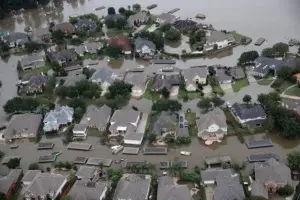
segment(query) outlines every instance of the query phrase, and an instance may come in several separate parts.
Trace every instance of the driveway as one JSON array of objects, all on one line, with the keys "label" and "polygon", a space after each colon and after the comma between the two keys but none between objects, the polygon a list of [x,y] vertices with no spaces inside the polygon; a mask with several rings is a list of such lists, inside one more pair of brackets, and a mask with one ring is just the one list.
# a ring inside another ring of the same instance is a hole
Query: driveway
[{"label": "driveway", "polygon": [[225,84],[220,84],[221,87],[224,92],[224,93],[228,93],[233,92],[232,85],[231,83],[223,83]]}]

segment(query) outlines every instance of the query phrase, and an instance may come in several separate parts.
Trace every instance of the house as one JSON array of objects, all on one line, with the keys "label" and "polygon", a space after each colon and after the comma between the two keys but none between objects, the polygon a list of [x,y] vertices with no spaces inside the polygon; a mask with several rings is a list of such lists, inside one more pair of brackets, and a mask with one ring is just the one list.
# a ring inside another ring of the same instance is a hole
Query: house
[{"label": "house", "polygon": [[244,79],[246,76],[244,71],[243,68],[239,67],[232,67],[234,68],[230,68],[230,73],[233,79],[235,80]]},{"label": "house", "polygon": [[131,27],[138,27],[148,22],[150,18],[149,14],[145,11],[140,11],[142,12],[139,12],[133,15],[129,16],[128,20],[127,21],[128,25]]},{"label": "house", "polygon": [[200,119],[197,119],[196,122],[198,129],[198,137],[206,141],[208,140],[212,142],[222,140],[227,133],[227,128],[226,117],[224,113],[220,108],[216,107],[216,108],[200,117]]},{"label": "house", "polygon": [[22,58],[20,61],[21,66],[23,70],[33,69],[40,68],[45,66],[44,56],[41,54],[36,53],[34,54],[28,55]]},{"label": "house", "polygon": [[18,185],[23,174],[22,171],[23,173],[22,169],[9,169],[5,166],[1,166],[0,184],[0,193],[2,197],[2,194],[5,198],[6,199],[11,199],[14,193],[16,193],[18,188]]},{"label": "house", "polygon": [[144,133],[132,132],[126,132],[123,138],[124,144],[133,145],[141,145],[144,137]]},{"label": "house", "polygon": [[201,173],[201,179],[204,185],[212,185],[216,184],[217,177],[226,177],[237,178],[238,180],[238,175],[236,174],[232,174],[231,170],[229,169],[223,169],[213,168],[209,168],[205,170],[202,170]]},{"label": "house", "polygon": [[77,138],[81,138],[84,139],[87,137],[87,129],[86,125],[82,124],[75,124],[73,130],[72,129],[73,134],[73,137]]},{"label": "house", "polygon": [[75,29],[82,29],[90,31],[92,31],[96,30],[97,26],[97,25],[93,20],[85,18],[81,19],[77,19],[77,21],[74,25]]},{"label": "house", "polygon": [[9,33],[5,35],[2,37],[4,42],[7,43],[8,43],[9,47],[13,48],[16,47],[20,46],[22,47],[26,46],[24,45],[29,42],[28,35],[24,33],[20,32],[17,32],[13,33]]},{"label": "house", "polygon": [[63,107],[58,107],[53,110],[49,111],[51,112],[46,113],[45,117],[43,121],[44,125],[43,129],[45,132],[58,131],[61,126],[65,126],[72,122],[73,120],[74,109],[71,107],[65,106],[61,106]]},{"label": "house", "polygon": [[153,77],[152,81],[152,85],[151,90],[155,92],[159,92],[160,91],[164,88],[168,89],[169,91],[171,90],[173,86],[179,86],[179,83],[180,85],[182,79],[180,74],[174,74],[170,75],[164,74],[157,74]]},{"label": "house", "polygon": [[221,67],[223,68],[217,68],[216,71],[216,77],[220,84],[231,84],[232,80],[232,78],[230,74],[230,71],[228,69]]},{"label": "house", "polygon": [[92,181],[97,175],[98,173],[98,169],[100,168],[96,167],[84,166],[80,166],[76,173],[76,176],[78,180]]},{"label": "house", "polygon": [[185,81],[185,87],[187,91],[192,91],[190,92],[197,91],[198,87],[198,84],[206,84],[207,80],[206,80],[208,73],[207,66],[194,66],[183,70],[182,73],[183,76]]},{"label": "house", "polygon": [[299,115],[300,113],[300,100],[289,99],[287,98],[283,98],[281,101],[281,105],[286,108],[292,110]]},{"label": "house", "polygon": [[176,19],[177,19],[176,16],[168,13],[163,13],[159,15],[158,14],[156,21],[156,23],[160,25],[161,26],[167,24],[171,24],[175,23]]},{"label": "house", "polygon": [[101,43],[88,43],[75,47],[75,51],[78,55],[83,56],[84,56],[84,53],[97,54],[97,53],[103,46],[103,44]]},{"label": "house", "polygon": [[57,196],[61,194],[62,190],[66,184],[67,182],[67,177],[59,174],[45,173],[39,173],[41,174],[37,174],[30,184],[23,190],[24,199],[29,200],[44,200],[49,199],[54,200]]},{"label": "house", "polygon": [[71,189],[68,195],[69,196],[71,200],[104,200],[106,196],[106,194],[110,187],[109,188],[109,183],[104,181],[94,182],[89,181],[77,180]]},{"label": "house", "polygon": [[67,87],[71,86],[75,86],[76,83],[82,81],[82,80],[86,80],[86,75],[84,74],[79,74],[77,75],[68,75],[64,80],[63,78],[64,82],[63,85]]},{"label": "house", "polygon": [[139,37],[140,38],[135,39],[135,51],[139,57],[146,59],[152,59],[154,56],[156,51],[156,47],[154,43],[153,42]]},{"label": "house", "polygon": [[40,170],[27,170],[27,171],[24,175],[21,181],[21,182],[23,186],[24,187],[28,186],[38,174],[42,173],[42,171]]},{"label": "house", "polygon": [[42,115],[38,114],[34,114],[29,113],[25,114],[17,114],[12,116],[6,128],[3,133],[2,137],[7,140],[19,139],[24,138],[35,138],[38,133],[38,132],[42,118]]},{"label": "house", "polygon": [[163,136],[163,137],[167,136],[176,137],[176,135],[178,127],[178,117],[176,114],[164,111],[157,115],[152,117],[151,121],[152,123],[152,133],[156,134],[158,136]]},{"label": "house", "polygon": [[103,90],[102,94],[106,93],[108,89],[109,86],[115,81],[121,79],[121,77],[113,72],[111,68],[106,67],[102,67],[93,73],[93,75],[88,79],[94,83],[100,83],[101,85],[102,90]]},{"label": "house", "polygon": [[32,75],[28,74],[23,77],[23,78],[20,82],[19,88],[19,92],[23,92],[27,94],[30,94],[41,93],[44,91],[44,87],[47,83],[49,81],[50,77],[42,75]]},{"label": "house", "polygon": [[259,163],[258,162],[254,164],[255,183],[255,187],[262,186],[264,186],[263,187],[256,190],[252,191],[252,195],[255,196],[260,196],[264,197],[265,195],[269,193],[267,192],[276,193],[277,189],[286,185],[292,185],[291,172],[290,168],[284,164],[279,162],[273,158],[271,158],[265,162]]},{"label": "house", "polygon": [[252,72],[253,75],[256,76],[261,77],[265,77],[268,73],[269,75],[270,70],[274,70],[274,74],[275,74],[277,73],[275,72],[284,67],[296,67],[296,62],[295,60],[287,59],[278,60],[278,59],[271,58],[260,56],[254,60],[254,68]]},{"label": "house", "polygon": [[91,128],[95,128],[99,130],[100,131],[105,131],[110,119],[111,113],[111,108],[105,105],[104,105],[101,107],[100,108],[94,105],[91,105],[87,107],[86,112],[82,118],[80,122],[80,124],[84,125],[87,127]]},{"label": "house", "polygon": [[57,52],[49,52],[48,55],[47,55],[51,62],[58,62],[61,66],[64,65],[69,65],[73,63],[78,60],[77,54],[75,50],[76,49],[64,49],[64,50]]},{"label": "house", "polygon": [[131,53],[131,47],[129,38],[125,37],[116,37],[114,38],[113,38],[109,40],[108,41],[108,45],[117,45],[121,47],[123,51],[124,54],[126,55],[130,55]]},{"label": "house", "polygon": [[261,104],[242,104],[234,103],[231,108],[231,110],[233,114],[238,121],[240,123],[243,125],[250,126],[252,125],[257,126],[261,126],[266,118],[267,116],[265,111]]},{"label": "house", "polygon": [[42,43],[45,42],[49,42],[51,39],[52,35],[50,31],[49,32],[49,28],[37,28],[35,29],[34,30],[32,35],[32,39],[33,41]]},{"label": "house", "polygon": [[125,77],[124,82],[129,84],[133,85],[132,90],[132,96],[137,97],[139,97],[143,95],[145,91],[146,87],[146,84],[148,80],[146,73],[142,72],[138,72],[136,73],[132,72],[128,72]]},{"label": "house", "polygon": [[116,188],[115,193],[113,197],[113,200],[141,200],[148,199],[149,194],[151,185],[151,176],[149,175],[135,174],[124,174],[122,178],[119,181]]},{"label": "house", "polygon": [[115,111],[110,120],[110,124],[109,131],[114,135],[123,135],[128,132],[129,133],[136,132],[138,124],[140,120],[140,115],[141,113],[132,109],[127,109],[123,108]]},{"label": "house", "polygon": [[163,176],[158,178],[158,182],[157,197],[158,200],[192,200],[191,194],[189,188],[186,186],[188,185],[181,185],[175,184],[174,179],[173,177],[167,176]]},{"label": "house", "polygon": [[175,28],[181,31],[187,31],[192,30],[198,27],[199,27],[197,23],[197,22],[194,21],[189,19],[185,19],[187,20],[177,20],[173,25]]},{"label": "house", "polygon": [[75,32],[75,28],[71,23],[67,22],[62,22],[64,23],[60,23],[55,25],[51,28],[52,32],[59,31],[61,31],[65,33],[66,34],[70,35],[74,33]]},{"label": "house", "polygon": [[223,31],[216,31],[214,30],[212,31],[207,32],[206,41],[206,42],[204,45],[204,50],[207,51],[214,50],[215,48],[217,49],[221,49],[229,46],[236,42],[232,34],[221,32]]}]

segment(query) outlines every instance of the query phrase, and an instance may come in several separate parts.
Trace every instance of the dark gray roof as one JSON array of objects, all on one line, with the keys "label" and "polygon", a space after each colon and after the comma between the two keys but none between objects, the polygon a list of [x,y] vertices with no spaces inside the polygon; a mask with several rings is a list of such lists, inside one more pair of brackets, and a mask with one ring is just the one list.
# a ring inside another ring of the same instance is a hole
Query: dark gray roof
[{"label": "dark gray roof", "polygon": [[82,74],[78,74],[80,75],[72,75],[68,76],[64,79],[65,81],[63,85],[68,87],[71,86],[76,86],[74,85],[78,82],[86,79],[86,75]]},{"label": "dark gray roof", "polygon": [[8,194],[10,187],[11,189],[12,184],[14,184],[18,179],[21,175],[22,173],[22,169],[12,169],[7,176],[1,177],[0,178],[0,193],[5,194],[5,195]]},{"label": "dark gray roof", "polygon": [[24,175],[21,181],[24,182],[31,182],[36,176],[37,175],[41,173],[41,170],[28,170]]},{"label": "dark gray roof", "polygon": [[176,20],[176,16],[168,13],[163,13],[159,15],[158,14],[157,18],[160,24],[173,24]]},{"label": "dark gray roof", "polygon": [[137,87],[143,90],[145,89],[147,80],[148,80],[147,74],[143,72],[130,72],[126,73],[126,75],[124,79],[124,82],[128,83],[132,85],[134,86],[132,87]]},{"label": "dark gray roof", "polygon": [[230,177],[232,176],[231,170],[229,169],[208,169],[206,170],[202,170],[201,173],[201,177],[202,181],[216,181],[217,176]]},{"label": "dark gray roof", "polygon": [[170,60],[164,59],[160,59],[158,60],[154,60],[154,64],[176,64],[176,60]]},{"label": "dark gray roof", "polygon": [[235,79],[241,79],[245,78],[245,74],[243,68],[239,67],[235,67],[230,69],[231,73],[231,76]]},{"label": "dark gray roof", "polygon": [[48,54],[49,58],[53,61],[67,61],[72,60],[70,61],[76,60],[77,56],[77,54],[74,49],[64,49],[64,50],[57,52],[49,52]]},{"label": "dark gray roof", "polygon": [[98,170],[99,169],[95,167],[85,166],[80,166],[76,174],[77,177],[82,179],[89,180],[91,179],[89,178],[93,178]]},{"label": "dark gray roof", "polygon": [[24,76],[22,80],[22,82],[28,82],[27,85],[33,85],[33,84],[38,86],[42,86],[46,84],[49,79],[49,77],[48,76],[40,75],[34,75],[28,74]]},{"label": "dark gray roof", "polygon": [[254,118],[262,117],[266,117],[266,113],[261,104],[244,104],[234,103],[231,108],[233,112],[235,115],[239,116],[240,119],[244,120]]},{"label": "dark gray roof", "polygon": [[165,176],[163,176],[158,178],[158,183],[157,200],[190,200],[192,199],[190,191],[187,185],[175,185],[173,177]]},{"label": "dark gray roof", "polygon": [[110,84],[114,82],[113,73],[113,72],[110,68],[104,67],[101,68],[94,72],[94,73],[90,78],[89,80],[94,82],[98,82],[102,83],[106,82]]},{"label": "dark gray roof", "polygon": [[79,180],[77,180],[70,191],[68,195],[70,196],[71,200],[99,200],[102,195],[106,195],[104,194],[103,193],[107,190],[109,183],[107,182],[90,182]]},{"label": "dark gray roof", "polygon": [[140,50],[145,46],[154,51],[156,50],[156,48],[155,44],[151,41],[141,38],[137,38],[136,40],[135,38],[135,46],[136,50]]},{"label": "dark gray roof", "polygon": [[162,90],[164,87],[168,89],[169,90],[175,85],[179,85],[182,79],[180,74],[169,75],[161,74],[157,74],[153,77],[152,84],[152,90]]},{"label": "dark gray roof", "polygon": [[263,74],[267,74],[271,68],[272,69],[278,70],[284,67],[294,67],[296,66],[296,62],[297,61],[288,59],[284,60],[279,60],[271,58],[261,56],[255,59],[257,60],[254,61],[255,65],[254,72],[262,73]]},{"label": "dark gray roof", "polygon": [[161,134],[163,128],[168,130],[172,129],[176,130],[177,128],[177,121],[178,123],[177,115],[172,113],[163,111],[164,112],[159,113],[157,116],[153,116],[151,120],[152,128],[152,132],[156,134]]},{"label": "dark gray roof", "polygon": [[24,57],[20,60],[21,65],[25,67],[31,65],[40,65],[45,64],[43,55],[41,54],[36,53],[34,54],[28,55]]},{"label": "dark gray roof", "polygon": [[148,198],[149,191],[150,189],[151,177],[148,175],[129,174],[125,177],[122,177],[118,183],[115,192],[113,199],[114,200],[126,199],[135,200],[143,200]]},{"label": "dark gray roof", "polygon": [[218,81],[222,83],[223,82],[231,81],[232,79],[231,75],[230,77],[230,72],[223,68],[220,68],[216,69],[216,77]]},{"label": "dark gray roof", "polygon": [[97,27],[96,23],[92,20],[90,19],[84,18],[82,19],[78,19],[76,23],[75,25],[74,23],[74,25],[76,29],[80,29],[87,28],[89,30],[95,30]]},{"label": "dark gray roof", "polygon": [[16,33],[10,33],[4,36],[3,35],[3,39],[8,41],[9,42],[15,42],[19,44],[24,44],[28,42],[29,42],[28,35],[24,33],[18,32],[14,32]]}]

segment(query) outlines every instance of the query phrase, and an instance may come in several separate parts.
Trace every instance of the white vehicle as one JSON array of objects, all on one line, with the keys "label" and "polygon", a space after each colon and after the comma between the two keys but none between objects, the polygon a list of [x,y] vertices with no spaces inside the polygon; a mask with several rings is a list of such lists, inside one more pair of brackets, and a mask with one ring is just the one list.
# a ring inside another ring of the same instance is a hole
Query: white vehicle
[{"label": "white vehicle", "polygon": [[112,147],[112,153],[115,154],[119,153],[122,149],[123,150],[124,147],[121,145],[116,146]]},{"label": "white vehicle", "polygon": [[183,155],[190,156],[191,154],[191,152],[184,151],[180,151],[180,154]]},{"label": "white vehicle", "polygon": [[166,170],[165,172],[164,170],[163,175],[166,176],[167,174]]}]

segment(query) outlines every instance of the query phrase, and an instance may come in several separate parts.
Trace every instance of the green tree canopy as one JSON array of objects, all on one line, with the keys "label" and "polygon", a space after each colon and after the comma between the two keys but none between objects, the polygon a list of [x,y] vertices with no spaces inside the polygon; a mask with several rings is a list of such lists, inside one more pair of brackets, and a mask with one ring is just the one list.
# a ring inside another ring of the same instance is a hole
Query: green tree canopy
[{"label": "green tree canopy", "polygon": [[39,170],[39,164],[37,163],[31,163],[29,166],[28,170]]},{"label": "green tree canopy", "polygon": [[126,82],[120,81],[116,81],[108,87],[108,91],[105,96],[108,98],[106,99],[113,99],[118,96],[122,96],[125,97],[131,94],[132,88],[133,85],[125,83]]},{"label": "green tree canopy", "polygon": [[118,11],[119,13],[123,15],[125,13],[126,9],[124,7],[120,7]]},{"label": "green tree canopy", "polygon": [[279,187],[277,190],[277,192],[280,196],[287,197],[292,195],[294,191],[294,188],[293,187],[289,185],[285,185],[284,187]]},{"label": "green tree canopy", "polygon": [[135,33],[135,38],[140,37],[144,39],[146,39],[153,42],[156,46],[157,51],[158,50],[162,50],[164,47],[164,41],[163,34],[159,32],[156,32],[142,31],[138,33]]},{"label": "green tree canopy", "polygon": [[8,114],[11,113],[24,112],[31,111],[31,112],[36,110],[39,105],[38,101],[36,99],[32,98],[27,98],[29,97],[24,98],[20,97],[15,97],[15,98],[8,100],[4,106],[3,107],[4,111]]},{"label": "green tree canopy", "polygon": [[112,44],[108,46],[107,47],[105,51],[107,56],[114,58],[118,58],[122,55],[123,51],[121,46],[113,44]]},{"label": "green tree canopy", "polygon": [[238,65],[245,65],[253,63],[254,60],[258,57],[259,57],[259,55],[257,51],[246,51],[248,52],[243,52],[238,60]]},{"label": "green tree canopy", "polygon": [[134,3],[132,7],[134,12],[140,12],[141,10],[141,5],[136,3],[135,5]]},{"label": "green tree canopy", "polygon": [[108,10],[108,15],[112,15],[116,14],[115,8],[113,7],[109,7]]},{"label": "green tree canopy", "polygon": [[121,30],[124,29],[127,24],[127,22],[125,18],[121,17],[117,19],[115,23],[117,29]]},{"label": "green tree canopy", "polygon": [[173,112],[181,110],[182,106],[182,104],[175,100],[174,100],[161,99],[157,101],[153,104],[152,109],[152,110],[161,112],[162,111],[173,111]]},{"label": "green tree canopy", "polygon": [[164,87],[161,92],[162,96],[167,99],[168,97],[169,99],[170,94],[169,90],[165,87]]},{"label": "green tree canopy", "polygon": [[116,23],[113,19],[109,18],[107,18],[106,20],[105,18],[104,24],[105,24],[107,28],[112,29],[110,28],[115,28],[116,27]]},{"label": "green tree canopy", "polygon": [[248,104],[251,102],[252,98],[250,95],[246,94],[243,98],[243,102],[247,103]]},{"label": "green tree canopy", "polygon": [[169,29],[168,31],[166,31],[165,35],[165,39],[171,41],[179,41],[181,38],[181,32],[178,30],[174,28]]},{"label": "green tree canopy", "polygon": [[20,159],[18,158],[13,158],[9,160],[7,164],[7,167],[11,169],[17,169],[15,168],[19,167],[20,163]]},{"label": "green tree canopy", "polygon": [[212,103],[210,98],[204,98],[202,99],[198,102],[197,106],[202,109],[206,112],[208,112],[211,108],[212,110]]}]

